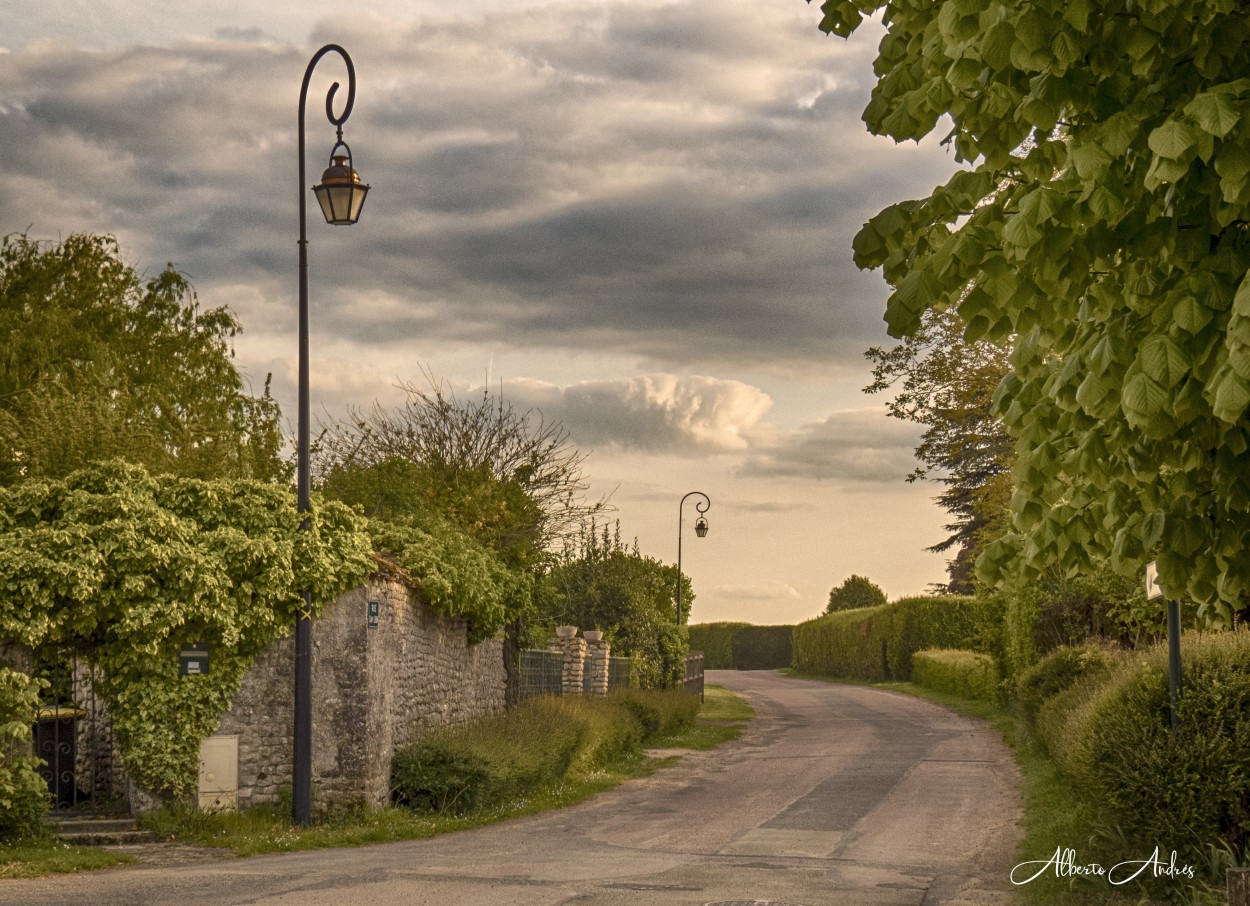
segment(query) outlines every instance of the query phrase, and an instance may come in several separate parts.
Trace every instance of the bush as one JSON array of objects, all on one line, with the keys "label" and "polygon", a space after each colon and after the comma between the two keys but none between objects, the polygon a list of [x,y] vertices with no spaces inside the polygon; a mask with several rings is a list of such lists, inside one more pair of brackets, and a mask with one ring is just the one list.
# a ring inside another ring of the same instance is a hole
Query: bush
[{"label": "bush", "polygon": [[1046,701],[1071,687],[1084,677],[1106,673],[1118,661],[1118,652],[1094,643],[1090,643],[1080,646],[1067,646],[1056,649],[1040,660],[1018,677],[1015,684],[1015,694],[1026,722],[1031,726],[1035,723],[1039,710]]},{"label": "bush", "polygon": [[630,689],[614,693],[607,698],[609,702],[627,711],[638,723],[642,732],[642,742],[647,743],[657,738],[670,735],[693,722],[701,703],[698,697],[681,690],[661,692],[652,690]]},{"label": "bush", "polygon": [[1250,631],[1184,635],[1182,644],[1183,690],[1177,730],[1170,729],[1166,644],[1132,656],[1102,674],[1095,673],[1047,701],[1038,712],[1038,730],[1064,771],[1089,795],[1105,805],[1128,839],[1159,845],[1162,853],[1175,848],[1182,857],[1195,864],[1210,844],[1222,844],[1239,853],[1250,844]]},{"label": "bush", "polygon": [[8,842],[38,835],[42,827],[42,818],[49,808],[50,796],[48,785],[37,771],[40,760],[31,755],[17,754],[28,747],[31,737],[31,721],[38,708],[40,689],[47,684],[7,667],[0,667],[0,841]]},{"label": "bush", "polygon": [[840,611],[800,624],[794,628],[794,666],[801,671],[827,676],[874,681],[912,679],[912,653],[927,648],[959,648],[997,655],[1001,644],[1001,604],[997,599],[954,596],[917,596],[861,610]]},{"label": "bush", "polygon": [[693,722],[700,704],[698,698],[682,691],[663,692],[631,689],[600,699],[575,696],[530,698],[516,707],[460,729],[439,732],[396,750],[392,763],[392,799],[416,811],[463,813],[482,811],[525,796],[572,773],[592,772],[620,759],[638,754],[645,740],[670,734]]},{"label": "bush", "polygon": [[915,653],[913,657],[913,682],[924,687],[969,699],[988,701],[997,701],[1000,697],[1000,684],[998,668],[993,658],[988,655],[972,651],[948,649],[927,649]]}]

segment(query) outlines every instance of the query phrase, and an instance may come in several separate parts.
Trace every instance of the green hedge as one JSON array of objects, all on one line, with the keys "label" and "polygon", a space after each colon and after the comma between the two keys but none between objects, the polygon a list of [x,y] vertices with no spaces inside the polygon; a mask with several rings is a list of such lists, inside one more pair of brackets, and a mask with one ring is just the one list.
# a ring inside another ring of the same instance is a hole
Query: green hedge
[{"label": "green hedge", "polygon": [[441,731],[397,750],[392,761],[392,799],[416,811],[432,811],[460,814],[485,810],[528,795],[571,774],[590,773],[620,758],[637,754],[649,739],[671,734],[692,723],[700,705],[698,697],[679,691],[625,690],[602,699],[577,696],[534,698],[465,728]]},{"label": "green hedge", "polygon": [[912,679],[912,655],[919,650],[930,648],[970,649],[997,656],[1001,639],[1001,603],[998,599],[955,596],[916,596],[873,607],[832,613],[794,627],[794,667],[803,672],[843,678],[875,681]]},{"label": "green hedge", "polygon": [[704,669],[734,669],[734,659],[733,642],[735,634],[740,630],[748,627],[752,624],[740,622],[720,622],[718,623],[697,624],[689,626],[689,644],[691,649],[704,652]]},{"label": "green hedge", "polygon": [[793,654],[793,627],[786,625],[776,626],[748,626],[735,633],[732,643],[735,670],[747,670],[783,669],[792,666]]},{"label": "green hedge", "polygon": [[1042,703],[1037,720],[1038,732],[1056,761],[1082,791],[1107,808],[1111,823],[1120,827],[1127,839],[1166,852],[1175,849],[1189,862],[1197,865],[1211,845],[1225,844],[1236,854],[1250,846],[1250,631],[1209,634],[1188,633],[1182,638],[1183,696],[1179,710],[1180,725],[1174,732],[1170,725],[1166,644],[1133,654],[1105,671],[1093,673]]},{"label": "green hedge", "polygon": [[756,626],[745,623],[725,622],[690,626],[690,648],[704,652],[704,669],[727,669],[748,670],[781,669],[791,667],[793,658],[793,627],[788,625],[770,626]]},{"label": "green hedge", "polygon": [[913,653],[913,682],[923,687],[973,700],[996,701],[1001,698],[1000,680],[998,666],[991,656],[977,652],[954,649],[927,649]]},{"label": "green hedge", "polygon": [[1015,682],[1015,696],[1025,720],[1031,727],[1035,724],[1039,710],[1046,701],[1073,686],[1080,680],[1108,672],[1123,656],[1119,651],[1092,642],[1079,646],[1065,646],[1054,650],[1021,674]]}]

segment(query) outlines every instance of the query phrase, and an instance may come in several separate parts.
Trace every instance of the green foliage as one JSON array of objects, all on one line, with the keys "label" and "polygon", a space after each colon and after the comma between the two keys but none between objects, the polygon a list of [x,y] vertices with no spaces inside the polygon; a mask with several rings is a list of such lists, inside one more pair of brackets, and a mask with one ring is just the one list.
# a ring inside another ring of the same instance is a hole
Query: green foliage
[{"label": "green foliage", "polygon": [[1059,647],[1079,645],[1089,639],[1108,639],[1131,647],[1159,639],[1164,630],[1164,608],[1145,599],[1144,583],[1103,569],[1069,579],[1053,571],[1036,581],[1026,582],[1015,580],[1003,583],[993,594],[1004,606],[1003,650],[1005,671],[1008,677],[1017,677],[1037,661],[1038,657]]},{"label": "green foliage", "polygon": [[629,712],[638,722],[642,729],[642,742],[649,742],[661,737],[670,736],[692,723],[700,709],[700,698],[681,690],[624,689],[613,693],[608,700]]},{"label": "green foliage", "polygon": [[494,553],[511,569],[529,569],[544,557],[539,532],[543,517],[539,508],[516,480],[498,480],[483,467],[462,468],[413,462],[395,456],[367,466],[346,463],[327,473],[322,489],[327,496],[361,508],[372,521],[405,525],[414,519],[447,521]]},{"label": "green foliage", "polygon": [[956,557],[948,563],[948,593],[970,594],[975,591],[973,565],[983,547],[1006,532],[1010,517],[1011,471],[1014,458],[1013,442],[992,408],[993,393],[1009,369],[1009,343],[984,340],[964,341],[964,322],[954,310],[926,312],[918,329],[889,351],[875,346],[865,354],[873,364],[874,381],[864,392],[895,391],[885,405],[890,416],[924,425],[924,433],[914,453],[921,464],[906,480],[932,478],[947,487],[936,499],[954,520],[945,527],[952,535],[927,549],[936,553],[956,549]]},{"label": "green foliage", "polygon": [[1219,840],[1238,853],[1250,845],[1250,632],[1240,631],[1212,634],[1186,633],[1182,642],[1183,690],[1177,730],[1170,729],[1166,644],[1133,655],[1109,671],[1097,673],[1044,703],[1036,724],[1048,748],[1079,788],[1102,804],[1129,839],[1157,842],[1164,851],[1175,848],[1187,862],[1199,862],[1206,844]]},{"label": "green foliage", "polygon": [[856,575],[852,575],[830,591],[826,613],[870,607],[886,603],[887,598],[883,590],[866,577]]},{"label": "green foliage", "polygon": [[914,653],[912,681],[923,687],[969,699],[994,702],[1001,699],[1000,679],[997,665],[991,656],[978,652],[950,649],[926,649]]},{"label": "green foliage", "polygon": [[466,618],[470,642],[489,637],[520,616],[529,604],[533,581],[531,573],[507,568],[495,553],[443,519],[428,514],[420,517],[396,517],[385,521],[375,520],[368,523],[372,544],[382,557],[419,587],[430,604],[438,613]]},{"label": "green foliage", "polygon": [[735,670],[764,670],[790,668],[793,658],[793,626],[784,625],[780,626],[748,626],[735,633],[732,644]]},{"label": "green foliage", "polygon": [[0,667],[0,843],[20,840],[37,835],[50,803],[49,787],[38,771],[39,759],[21,752],[29,747],[31,739],[31,721],[38,708],[42,683],[7,667]]},{"label": "green foliage", "polygon": [[704,652],[704,669],[735,669],[734,654],[734,639],[737,632],[751,624],[740,622],[716,622],[689,626],[689,642],[691,650]]},{"label": "green foliage", "polygon": [[792,626],[754,626],[748,623],[722,622],[696,625],[689,627],[691,649],[704,652],[704,669],[728,669],[747,670],[780,669],[790,667],[793,659]]},{"label": "green foliage", "polygon": [[1047,654],[1017,678],[1015,686],[1015,696],[1027,724],[1033,724],[1043,703],[1070,688],[1085,677],[1097,677],[1109,671],[1120,659],[1119,653],[1102,645],[1089,643],[1078,646],[1063,646]]},{"label": "green foliage", "polygon": [[660,693],[632,690],[600,700],[575,696],[534,698],[462,729],[442,731],[397,750],[392,763],[392,786],[394,801],[415,810],[466,813],[497,807],[532,794],[537,788],[560,781],[570,774],[596,770],[620,758],[639,754],[645,739],[673,732],[692,723],[699,707],[698,698],[679,691]]},{"label": "green foliage", "polygon": [[59,243],[42,243],[13,234],[0,242],[0,338],[0,414],[0,485],[28,478],[60,478],[90,463],[123,458],[158,472],[194,477],[281,478],[289,471],[279,455],[283,442],[277,406],[266,388],[261,398],[250,397],[231,359],[230,340],[241,330],[233,314],[224,308],[201,311],[188,281],[171,267],[146,280],[124,263],[114,238],[75,234]]},{"label": "green foliage", "polygon": [[[105,702],[128,773],[138,784],[161,796],[179,798],[195,788],[200,741],[212,732],[255,655],[290,629],[303,605],[300,589],[312,589],[315,614],[323,604],[364,579],[375,564],[360,518],[339,503],[315,505],[309,532],[302,532],[291,490],[250,480],[203,480],[151,476],[141,467],[112,462],[78,471],[59,481],[30,481],[0,491],[0,636],[34,648],[47,646],[80,654],[95,664],[95,688]],[[179,648],[202,639],[213,648],[212,673],[206,676],[178,677]]]},{"label": "green foliage", "polygon": [[1000,643],[1001,608],[995,599],[952,596],[907,597],[884,605],[852,611],[839,611],[798,625],[793,629],[795,667],[803,672],[843,678],[879,681],[911,678],[913,652],[928,648],[965,648],[996,654]]},{"label": "green foliage", "polygon": [[[501,397],[484,388],[479,400],[462,400],[427,373],[426,389],[409,382],[399,385],[406,395],[403,405],[390,410],[375,404],[371,412],[352,411],[347,421],[333,421],[319,440],[315,468],[319,482],[352,495],[371,512],[406,514],[429,506],[452,519],[504,557],[510,567],[529,567],[545,559],[545,552],[571,539],[586,519],[602,509],[602,504],[586,504],[582,497],[588,486],[580,468],[585,456],[568,444],[568,432],[559,424],[545,421],[540,411],[517,412]],[[406,472],[402,462],[418,468]]]},{"label": "green foliage", "polygon": [[[585,629],[601,629],[613,646],[614,654],[632,658],[631,681],[645,688],[667,688],[683,680],[688,646],[685,629],[676,625],[675,593],[678,577],[676,568],[626,548],[617,536],[609,536],[606,525],[600,533],[593,524],[581,537],[579,549],[566,551],[552,564],[533,590],[536,616],[530,628],[531,647],[542,647],[556,625],[575,625]],[[694,597],[688,576],[682,576],[684,603],[692,602]],[[681,616],[688,618],[689,606]]]},{"label": "green foliage", "polygon": [[864,115],[871,130],[900,140],[920,138],[945,122],[956,159],[970,164],[925,198],[892,205],[872,218],[853,241],[857,264],[882,270],[892,289],[885,316],[893,336],[913,334],[926,310],[956,310],[967,325],[966,340],[1012,341],[1011,370],[996,392],[995,409],[1017,443],[1013,530],[978,559],[978,574],[992,583],[1020,572],[1034,578],[1057,566],[1068,577],[1104,561],[1127,576],[1155,557],[1166,593],[1196,601],[1213,622],[1228,623],[1250,593],[1250,574],[1242,555],[1250,524],[1250,485],[1245,480],[1245,453],[1250,443],[1250,89],[1250,23],[1240,0],[1182,0],[1143,3],[968,0],[934,3],[828,0],[822,28],[846,36],[877,9],[889,9],[876,67],[879,79]]}]

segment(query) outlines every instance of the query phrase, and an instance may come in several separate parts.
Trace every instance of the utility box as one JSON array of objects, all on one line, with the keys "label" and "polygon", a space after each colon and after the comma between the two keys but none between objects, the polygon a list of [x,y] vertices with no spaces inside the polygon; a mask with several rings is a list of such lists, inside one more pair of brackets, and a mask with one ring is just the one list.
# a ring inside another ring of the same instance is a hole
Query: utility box
[{"label": "utility box", "polygon": [[206,737],[201,746],[199,782],[199,808],[203,811],[234,811],[237,807],[238,777],[238,735],[233,735]]}]

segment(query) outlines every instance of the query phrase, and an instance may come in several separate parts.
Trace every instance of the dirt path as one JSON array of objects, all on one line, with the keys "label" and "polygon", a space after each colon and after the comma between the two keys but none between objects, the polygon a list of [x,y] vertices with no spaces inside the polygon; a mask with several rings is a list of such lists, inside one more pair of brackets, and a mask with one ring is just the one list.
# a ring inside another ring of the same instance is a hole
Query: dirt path
[{"label": "dirt path", "polygon": [[834,903],[861,906],[987,906],[1011,901],[1009,877],[1020,817],[1018,779],[1012,759],[992,729],[917,699],[869,688],[800,681],[769,672],[714,672],[709,679],[745,695],[757,709],[757,719],[740,741],[710,752],[685,756],[680,764],[571,808],[431,840],[196,864],[150,865],[69,877],[0,883],[0,904],[53,904],[227,906],[231,904],[299,904],[303,906],[415,906],[588,904],[829,906]]}]

